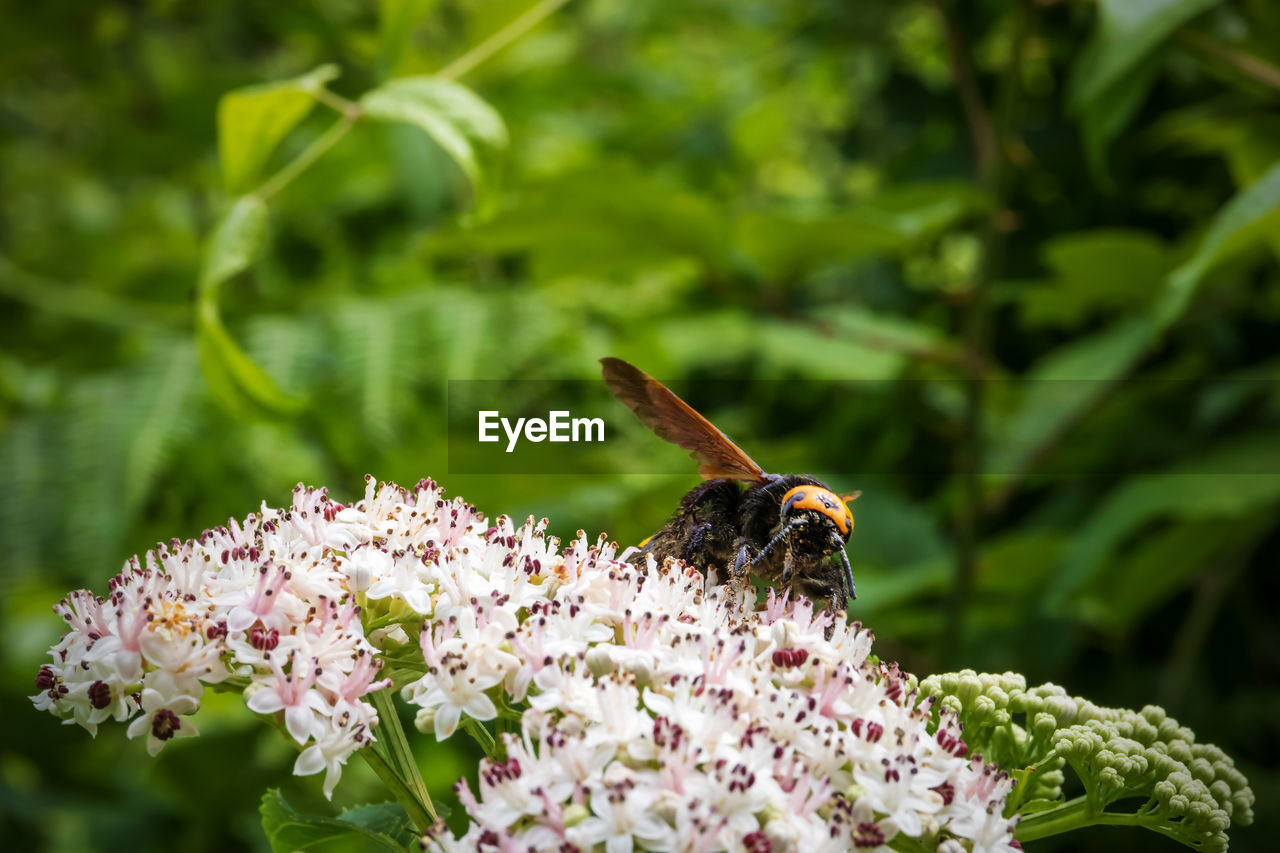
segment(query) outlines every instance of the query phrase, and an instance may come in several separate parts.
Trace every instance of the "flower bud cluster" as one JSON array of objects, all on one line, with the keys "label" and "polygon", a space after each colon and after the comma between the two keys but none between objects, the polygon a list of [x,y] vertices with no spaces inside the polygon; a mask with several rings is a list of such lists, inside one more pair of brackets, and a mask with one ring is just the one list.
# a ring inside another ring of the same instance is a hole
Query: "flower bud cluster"
[{"label": "flower bud cluster", "polygon": [[1080,777],[1094,818],[1119,800],[1139,802],[1135,821],[1205,850],[1226,850],[1228,828],[1233,821],[1245,825],[1252,823],[1254,795],[1246,779],[1226,754],[1215,745],[1196,743],[1194,733],[1154,705],[1138,711],[1100,707],[1051,684],[1028,688],[1023,677],[1014,673],[979,674],[970,670],[925,678],[920,684],[920,696],[938,699],[937,708],[951,709],[963,724],[966,741],[1007,768],[1030,768],[1020,779],[1027,788],[1010,799],[1011,808],[1039,800],[1037,811],[1062,798],[1063,766],[1068,766]]}]

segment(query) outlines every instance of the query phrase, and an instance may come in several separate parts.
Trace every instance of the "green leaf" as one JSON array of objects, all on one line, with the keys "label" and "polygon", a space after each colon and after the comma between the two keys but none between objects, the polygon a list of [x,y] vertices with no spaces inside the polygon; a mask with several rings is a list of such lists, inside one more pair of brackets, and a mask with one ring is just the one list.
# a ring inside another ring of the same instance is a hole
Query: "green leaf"
[{"label": "green leaf", "polygon": [[1038,594],[1055,569],[1067,539],[1059,530],[1027,529],[998,537],[987,542],[982,549],[976,581],[980,597],[996,598],[1003,595],[1018,595]]},{"label": "green leaf", "polygon": [[761,359],[759,377],[764,378],[802,377],[807,379],[848,380],[881,380],[895,377],[907,362],[903,355],[856,343],[803,324],[778,320],[753,318],[732,309],[666,321],[654,329],[659,349],[676,365],[723,364],[750,357]]},{"label": "green leaf", "polygon": [[1144,58],[1179,27],[1202,12],[1218,4],[1221,0],[1099,0],[1097,24],[1091,39],[1076,61],[1069,84],[1069,100],[1074,111],[1082,112],[1096,102],[1109,88],[1120,83],[1137,68]]},{"label": "green leaf", "polygon": [[416,838],[403,809],[397,803],[384,803],[361,806],[346,810],[336,818],[298,813],[288,804],[278,789],[270,789],[264,795],[259,808],[264,832],[274,853],[290,853],[301,850],[310,850],[341,841],[348,850],[354,842],[364,842],[358,849],[380,849],[403,853]]},{"label": "green leaf", "polygon": [[905,567],[948,562],[952,548],[940,529],[936,513],[909,499],[889,483],[860,477],[857,484],[864,490],[864,497],[853,505],[856,522],[855,536],[849,552],[860,566],[870,566],[883,569],[891,574]]},{"label": "green leaf", "polygon": [[195,354],[186,339],[161,348],[138,373],[145,381],[139,382],[130,407],[134,421],[128,432],[124,454],[124,478],[122,500],[127,513],[134,513],[142,506],[165,459],[170,455],[177,436],[185,430],[191,411],[186,400],[196,380]]},{"label": "green leaf", "polygon": [[439,0],[379,0],[379,54],[378,63],[381,74],[384,78],[392,75],[413,34],[415,27],[434,7]]},{"label": "green leaf", "polygon": [[1049,608],[1060,607],[1071,593],[1090,579],[1125,539],[1154,519],[1172,516],[1184,522],[1240,517],[1280,500],[1280,473],[1247,473],[1280,471],[1280,448],[1269,435],[1238,439],[1164,473],[1130,478],[1112,492],[1073,539],[1071,546],[1045,597]]},{"label": "green leaf", "polygon": [[315,92],[339,73],[335,65],[325,65],[299,78],[233,90],[222,97],[218,107],[218,142],[224,180],[227,191],[234,194],[246,192],[254,186],[271,154],[287,134],[310,112],[315,102]]},{"label": "green leaf", "polygon": [[478,196],[483,185],[482,161],[484,154],[504,151],[508,141],[506,128],[498,113],[469,89],[451,81],[430,77],[406,77],[393,80],[365,94],[359,102],[366,116],[382,121],[406,123],[419,127],[460,167]]},{"label": "green leaf", "polygon": [[1166,292],[1156,306],[1156,320],[1160,329],[1166,328],[1178,319],[1188,306],[1200,281],[1216,264],[1261,240],[1274,237],[1280,227],[1280,162],[1276,162],[1255,181],[1239,193],[1218,212],[1192,257],[1172,272],[1168,279]]},{"label": "green leaf", "polygon": [[1050,353],[1038,362],[1020,379],[1005,387],[997,386],[993,391],[1021,391],[1016,405],[1011,412],[994,420],[983,468],[988,473],[1023,474],[1044,451],[1069,430],[1110,388],[1113,382],[1127,373],[1154,339],[1151,323],[1142,317],[1117,323],[1105,331],[1081,338]]},{"label": "green leaf", "polygon": [[1213,520],[1182,524],[1143,536],[1133,547],[1118,553],[1113,552],[1105,563],[1079,591],[1072,609],[1083,619],[1113,631],[1123,631],[1182,588],[1206,567],[1220,549],[1237,541],[1242,529],[1240,524]]},{"label": "green leaf", "polygon": [[1114,188],[1107,167],[1107,151],[1110,144],[1131,122],[1154,86],[1160,71],[1163,57],[1160,52],[1154,52],[1142,60],[1133,70],[1105,89],[1084,108],[1080,116],[1081,133],[1089,168],[1096,179],[1107,192]]},{"label": "green leaf", "polygon": [[247,269],[264,246],[268,220],[267,204],[255,196],[244,196],[235,202],[216,227],[209,241],[199,282],[196,315],[197,340],[203,369],[213,395],[225,408],[241,417],[253,419],[294,415],[304,407],[304,401],[284,392],[266,372],[250,359],[233,339],[222,323],[218,300],[221,284]]},{"label": "green leaf", "polygon": [[735,243],[739,252],[752,262],[764,279],[775,280],[794,278],[821,265],[875,255],[904,253],[987,204],[986,196],[970,184],[959,182],[913,185],[895,189],[856,209],[821,215],[798,215],[776,211],[751,211],[740,216],[735,224]]},{"label": "green leaf", "polygon": [[222,283],[247,269],[264,247],[268,224],[268,207],[258,196],[248,195],[237,199],[219,221],[208,241],[199,281],[199,295],[202,300],[207,296],[216,297],[216,292]]},{"label": "green leaf", "polygon": [[1030,326],[1077,327],[1100,312],[1134,308],[1148,304],[1159,290],[1171,265],[1167,248],[1157,236],[1145,231],[1122,229],[1100,229],[1069,233],[1044,242],[1041,252],[1044,265],[1052,272],[1052,281],[1042,285],[1026,287],[1017,295],[1024,321]]},{"label": "green leaf", "polygon": [[799,216],[776,211],[755,211],[741,215],[735,223],[734,241],[739,251],[754,265],[762,279],[773,281],[793,279],[820,265],[874,255],[904,251],[910,243],[899,230],[875,218],[851,212],[819,216]]},{"label": "green leaf", "polygon": [[481,253],[492,256],[522,255],[535,281],[592,276],[618,278],[669,266],[675,260],[692,259],[715,270],[725,268],[728,242],[724,211],[705,197],[689,192],[678,183],[641,173],[629,166],[610,164],[567,172],[525,189],[519,205],[477,226],[438,229],[428,248],[436,254]]},{"label": "green leaf", "polygon": [[[953,561],[945,557],[915,564],[896,566],[890,569],[862,566],[854,561],[855,582],[860,597],[856,602],[858,618],[863,619],[873,616],[879,617],[900,607],[909,612],[910,608],[902,606],[935,598],[946,593],[954,574]],[[920,633],[936,633],[938,618],[931,613],[929,617],[934,623],[933,627],[924,629]],[[877,634],[881,631],[884,623],[876,621]]]},{"label": "green leaf", "polygon": [[842,306],[825,311],[814,319],[827,322],[842,336],[848,336],[853,342],[881,352],[888,352],[960,363],[965,357],[962,348],[946,339],[944,335],[933,327],[901,317],[882,314],[854,306]]}]

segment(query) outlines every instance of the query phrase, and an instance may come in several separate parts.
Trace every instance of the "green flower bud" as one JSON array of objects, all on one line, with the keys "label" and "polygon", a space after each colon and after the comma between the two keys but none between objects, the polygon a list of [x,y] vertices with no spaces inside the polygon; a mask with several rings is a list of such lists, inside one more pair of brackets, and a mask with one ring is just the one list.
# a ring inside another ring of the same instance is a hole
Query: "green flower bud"
[{"label": "green flower bud", "polygon": [[1196,758],[1187,766],[1191,773],[1196,779],[1206,784],[1213,782],[1215,777],[1214,770],[1212,764],[1203,758]]},{"label": "green flower bud", "polygon": [[966,670],[961,676],[954,692],[966,708],[970,707],[973,702],[982,692],[982,683],[972,671]]},{"label": "green flower bud", "polygon": [[591,815],[590,810],[586,805],[580,804],[573,804],[564,809],[564,825],[567,827],[572,827],[577,825]]},{"label": "green flower bud", "polygon": [[434,719],[436,708],[423,708],[418,711],[415,717],[414,724],[416,729],[425,734],[430,734],[434,733]]},{"label": "green flower bud", "polygon": [[1001,689],[1012,694],[1015,690],[1020,693],[1026,691],[1026,679],[1023,674],[1007,671],[999,677],[998,682]]},{"label": "green flower bud", "polygon": [[1042,712],[1037,714],[1032,721],[1032,731],[1038,738],[1043,740],[1057,731],[1057,720],[1049,713]]},{"label": "green flower bud", "polygon": [[609,646],[602,644],[592,647],[586,654],[586,664],[593,676],[598,679],[615,671],[617,667],[609,654]]}]

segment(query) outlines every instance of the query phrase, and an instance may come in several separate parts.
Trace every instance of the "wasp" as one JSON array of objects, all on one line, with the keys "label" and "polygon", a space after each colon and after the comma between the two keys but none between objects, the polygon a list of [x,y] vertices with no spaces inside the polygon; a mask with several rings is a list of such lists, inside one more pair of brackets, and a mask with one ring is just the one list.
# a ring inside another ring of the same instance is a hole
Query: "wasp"
[{"label": "wasp", "polygon": [[727,585],[732,600],[738,601],[750,575],[815,599],[825,599],[831,611],[843,610],[856,591],[846,548],[855,523],[847,504],[859,495],[838,495],[819,479],[808,475],[767,473],[712,423],[657,380],[622,359],[605,358],[601,360],[605,382],[614,395],[660,438],[686,449],[699,466],[703,482],[685,494],[671,519],[629,558],[637,564],[650,555],[660,562],[668,557],[678,558],[705,571],[712,567]]}]

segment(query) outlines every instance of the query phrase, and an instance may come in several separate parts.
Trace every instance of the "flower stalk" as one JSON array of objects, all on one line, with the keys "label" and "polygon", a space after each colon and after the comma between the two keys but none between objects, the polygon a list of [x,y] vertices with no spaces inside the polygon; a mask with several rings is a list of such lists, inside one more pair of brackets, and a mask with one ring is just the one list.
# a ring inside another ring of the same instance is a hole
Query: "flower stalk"
[{"label": "flower stalk", "polygon": [[[425,832],[436,820],[437,814],[415,758],[402,726],[389,689],[383,689],[369,695],[378,715],[378,721],[375,727],[379,742],[385,745],[389,760],[384,760],[387,767],[396,774],[403,788],[403,794],[413,801],[413,808],[405,807],[421,831]],[[415,812],[423,813],[429,818],[423,823],[419,817],[413,817]],[[363,752],[377,752],[377,747],[369,746]],[[404,805],[404,801],[397,797]]]}]

